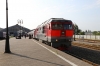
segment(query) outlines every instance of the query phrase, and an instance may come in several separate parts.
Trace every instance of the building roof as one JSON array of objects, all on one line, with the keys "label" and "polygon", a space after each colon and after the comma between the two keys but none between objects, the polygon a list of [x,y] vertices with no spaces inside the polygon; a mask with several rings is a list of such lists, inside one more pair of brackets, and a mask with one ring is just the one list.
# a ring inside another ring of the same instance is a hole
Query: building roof
[{"label": "building roof", "polygon": [[0,32],[2,29],[4,28],[0,28]]},{"label": "building roof", "polygon": [[[18,24],[8,27],[8,30],[12,28],[12,29],[19,28],[19,29],[22,28],[28,31],[29,33],[30,31],[31,30],[27,28],[19,25]],[[6,28],[5,28],[0,31],[4,32],[6,31]]]}]

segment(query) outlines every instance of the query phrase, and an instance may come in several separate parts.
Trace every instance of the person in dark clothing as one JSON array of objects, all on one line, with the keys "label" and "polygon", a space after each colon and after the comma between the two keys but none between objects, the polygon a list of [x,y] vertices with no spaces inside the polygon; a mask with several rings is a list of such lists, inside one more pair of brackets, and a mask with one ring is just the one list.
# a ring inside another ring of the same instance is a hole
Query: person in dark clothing
[{"label": "person in dark clothing", "polygon": [[31,39],[31,35],[29,33],[29,39]]},{"label": "person in dark clothing", "polygon": [[26,34],[24,35],[25,37],[26,40]]}]

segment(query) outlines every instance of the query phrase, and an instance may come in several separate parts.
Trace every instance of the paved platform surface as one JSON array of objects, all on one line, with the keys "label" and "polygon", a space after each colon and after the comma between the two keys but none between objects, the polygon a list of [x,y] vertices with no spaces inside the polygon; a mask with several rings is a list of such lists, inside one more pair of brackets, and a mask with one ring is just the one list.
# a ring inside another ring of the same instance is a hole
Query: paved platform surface
[{"label": "paved platform surface", "polygon": [[0,66],[93,66],[76,58],[65,53],[61,51],[51,47],[47,45],[40,43],[42,42],[38,42],[35,40],[26,38],[25,40],[25,38],[19,39],[11,38],[10,41],[10,49],[12,53],[10,54],[4,53],[5,45],[5,40],[3,40],[1,41],[0,39]]}]

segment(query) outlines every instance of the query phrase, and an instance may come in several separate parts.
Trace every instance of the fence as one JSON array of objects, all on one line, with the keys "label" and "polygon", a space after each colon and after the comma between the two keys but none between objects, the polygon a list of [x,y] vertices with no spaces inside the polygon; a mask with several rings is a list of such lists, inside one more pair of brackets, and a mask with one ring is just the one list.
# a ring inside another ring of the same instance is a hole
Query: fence
[{"label": "fence", "polygon": [[[100,35],[75,35],[75,38],[82,39],[87,39],[96,40],[100,40]],[[74,36],[73,35],[73,37],[74,37]]]}]

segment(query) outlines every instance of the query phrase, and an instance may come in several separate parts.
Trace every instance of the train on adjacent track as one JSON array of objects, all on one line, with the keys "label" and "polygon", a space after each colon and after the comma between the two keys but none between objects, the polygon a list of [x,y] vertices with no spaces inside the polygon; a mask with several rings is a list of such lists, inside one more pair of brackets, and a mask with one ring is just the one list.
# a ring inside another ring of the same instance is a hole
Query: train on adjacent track
[{"label": "train on adjacent track", "polygon": [[41,40],[43,44],[44,43],[45,43],[53,47],[63,50],[63,49],[67,49],[71,48],[71,44],[73,37],[74,31],[73,22],[71,20],[67,20],[63,18],[51,18],[47,20],[36,28],[33,33],[33,38],[37,40]]}]

